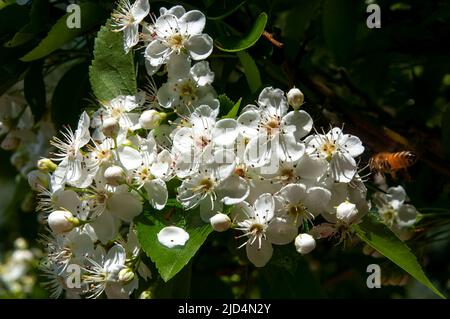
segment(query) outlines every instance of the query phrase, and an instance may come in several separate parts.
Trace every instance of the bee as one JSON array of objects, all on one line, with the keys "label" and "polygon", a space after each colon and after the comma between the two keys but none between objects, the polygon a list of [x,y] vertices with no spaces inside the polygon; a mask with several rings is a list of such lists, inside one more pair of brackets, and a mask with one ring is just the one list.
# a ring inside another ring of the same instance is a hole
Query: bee
[{"label": "bee", "polygon": [[376,173],[385,174],[390,174],[394,180],[396,178],[396,174],[399,170],[404,173],[406,178],[409,179],[409,176],[407,172],[407,168],[415,164],[418,158],[415,152],[408,151],[402,151],[393,153],[387,152],[383,152],[376,154],[370,158],[368,165],[371,171]]}]

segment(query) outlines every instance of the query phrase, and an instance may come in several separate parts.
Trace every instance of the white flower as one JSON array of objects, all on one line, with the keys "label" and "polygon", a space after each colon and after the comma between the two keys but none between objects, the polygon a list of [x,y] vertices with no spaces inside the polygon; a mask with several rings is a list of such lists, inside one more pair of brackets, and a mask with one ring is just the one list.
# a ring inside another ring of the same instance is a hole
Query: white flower
[{"label": "white flower", "polygon": [[207,105],[214,109],[218,108],[219,104],[216,98],[217,94],[211,84],[214,78],[214,73],[210,70],[208,62],[204,61],[196,63],[194,66],[190,67],[190,62],[185,56],[180,54],[171,56],[168,61],[168,82],[163,84],[159,89],[157,93],[157,99],[161,106],[165,108],[172,108],[181,114],[189,114],[193,112],[197,106],[203,105]]},{"label": "white flower", "polygon": [[207,58],[213,50],[213,41],[208,35],[202,33],[206,22],[204,14],[197,10],[187,11],[180,16],[179,14],[185,10],[178,6],[176,11],[167,11],[158,18],[156,20],[154,24],[154,40],[150,42],[145,51],[145,56],[148,60],[151,68],[147,68],[152,73],[156,72],[161,65],[167,62],[168,57],[172,54],[178,54],[186,52],[193,60],[199,60]]},{"label": "white flower", "polygon": [[131,6],[129,0],[121,0],[118,5],[118,8],[113,12],[112,17],[112,26],[116,32],[123,31],[124,45],[124,49],[127,54],[130,49],[138,43],[139,39],[138,27],[141,22],[148,14],[150,10],[149,0],[136,0]]},{"label": "white flower", "polygon": [[155,110],[151,109],[152,110],[147,110],[142,113],[139,119],[139,123],[142,128],[147,129],[153,129],[157,127],[165,117],[165,113],[159,112]]},{"label": "white flower", "polygon": [[119,277],[119,273],[124,269],[128,269],[125,264],[126,260],[126,254],[125,249],[120,245],[116,244],[111,248],[110,248],[107,254],[102,247],[97,246],[95,258],[88,258],[90,265],[86,266],[84,270],[88,273],[84,276],[84,281],[87,283],[89,288],[87,292],[89,298],[97,298],[104,292],[106,293],[107,297],[113,299],[122,298],[128,298],[132,291],[137,288],[138,282],[137,275],[130,281],[122,282]]},{"label": "white flower", "polygon": [[103,140],[104,136],[102,132],[105,121],[107,126],[111,126],[111,118],[118,122],[120,128],[117,134],[117,140],[120,145],[126,138],[126,134],[129,129],[136,129],[139,121],[139,114],[131,111],[138,109],[143,102],[141,95],[131,96],[120,95],[110,101],[102,102],[102,107],[94,113],[92,120],[92,127],[97,128],[93,135],[96,140]]},{"label": "white flower", "polygon": [[287,113],[288,106],[284,94],[281,90],[268,87],[263,90],[259,96],[258,101],[259,108],[253,105],[248,105],[243,111],[238,120],[241,126],[241,132],[243,136],[249,139],[245,152],[245,160],[247,164],[257,167],[261,167],[273,160],[274,154],[282,161],[290,162],[298,160],[303,156],[305,149],[304,145],[300,139],[310,132],[312,125],[312,120],[308,113],[301,111],[292,111]]},{"label": "white flower", "polygon": [[310,235],[305,233],[302,233],[297,236],[295,240],[295,245],[297,252],[298,252],[303,255],[309,253],[313,250],[314,250],[316,246],[316,242],[314,238]]},{"label": "white flower", "polygon": [[53,154],[56,156],[53,160],[60,162],[54,174],[54,175],[58,180],[57,184],[63,184],[65,181],[75,186],[82,182],[85,166],[84,159],[80,149],[88,143],[90,139],[89,126],[89,117],[84,111],[78,123],[78,126],[74,134],[70,128],[67,128],[66,132],[61,132],[65,139],[63,140],[56,137],[50,143],[57,148],[58,152]]},{"label": "white flower", "polygon": [[124,182],[125,173],[122,167],[114,165],[109,167],[105,170],[104,175],[105,180],[109,185],[113,186],[117,186]]},{"label": "white flower", "polygon": [[402,186],[398,186],[394,187],[390,187],[385,194],[380,192],[373,194],[373,200],[378,209],[381,219],[391,228],[398,233],[402,229],[410,228],[416,221],[419,213],[414,206],[405,203],[408,199],[406,192]]},{"label": "white flower", "polygon": [[159,242],[163,245],[168,248],[173,248],[179,246],[184,246],[185,244],[189,239],[189,234],[183,229],[178,227],[172,226],[167,226],[169,227],[165,227],[158,232],[157,237]]},{"label": "white flower", "polygon": [[306,151],[310,156],[325,159],[330,163],[331,175],[335,181],[347,183],[353,179],[357,171],[357,165],[354,158],[362,154],[364,150],[364,148],[359,138],[349,134],[345,134],[338,128],[333,128],[326,134],[318,134],[309,136],[305,139],[306,147]]},{"label": "white flower", "polygon": [[274,216],[275,204],[273,196],[269,194],[262,194],[255,202],[253,206],[252,206],[245,202],[240,203],[233,208],[234,221],[236,225],[236,229],[240,230],[245,233],[239,237],[247,236],[248,237],[247,241],[238,248],[246,246],[247,258],[257,267],[263,267],[270,259],[273,253],[273,248],[270,239],[267,235],[270,230],[271,221]]}]

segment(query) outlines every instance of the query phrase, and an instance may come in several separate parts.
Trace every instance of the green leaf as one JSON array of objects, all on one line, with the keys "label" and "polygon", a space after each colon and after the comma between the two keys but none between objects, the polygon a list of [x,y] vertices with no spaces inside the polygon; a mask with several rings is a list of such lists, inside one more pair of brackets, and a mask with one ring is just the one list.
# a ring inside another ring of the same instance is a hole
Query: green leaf
[{"label": "green leaf", "polygon": [[359,4],[346,0],[326,0],[323,6],[323,32],[325,41],[328,47],[332,52],[338,63],[343,63],[348,62],[353,51],[358,25],[365,21],[358,21],[358,10]]},{"label": "green leaf", "polygon": [[231,109],[223,118],[236,118],[239,110],[242,99],[241,97],[234,105]]},{"label": "green leaf", "polygon": [[362,223],[353,226],[358,236],[365,242],[380,253],[389,259],[435,293],[442,298],[446,297],[435,288],[426,275],[416,257],[407,245],[403,242],[388,228],[371,215],[367,215],[364,219]]},{"label": "green leaf", "polygon": [[214,2],[214,4],[210,6],[206,12],[206,15],[208,19],[213,20],[218,20],[223,19],[236,11],[243,5],[248,1],[246,0],[218,0]]},{"label": "green leaf", "polygon": [[110,100],[120,95],[133,95],[137,92],[135,67],[132,52],[125,54],[123,46],[123,37],[122,33],[115,32],[111,31],[109,20],[100,30],[95,41],[94,54],[94,59],[89,71],[89,75],[92,88],[95,95],[99,100]]},{"label": "green leaf", "polygon": [[[142,214],[135,219],[137,228],[138,238],[142,248],[155,264],[163,280],[167,282],[185,267],[201,246],[212,231],[211,226],[203,222],[200,218],[198,210],[186,212],[172,208],[161,212],[157,212],[151,209],[151,212]],[[184,247],[177,247],[170,249],[162,245],[158,242],[157,235],[160,230],[169,225],[173,225],[175,219],[177,220],[176,225],[186,230],[189,234],[189,239]],[[173,212],[175,212],[173,216],[167,217]]]},{"label": "green leaf", "polygon": [[218,96],[218,98],[220,105],[220,110],[219,115],[223,117],[232,109],[235,103],[224,93]]},{"label": "green leaf", "polygon": [[56,127],[58,128],[64,125],[69,125],[73,127],[77,122],[77,119],[83,106],[83,103],[86,103],[85,99],[89,97],[89,87],[88,64],[86,63],[76,65],[66,72],[57,85],[54,91],[51,104],[51,112],[52,120]]},{"label": "green leaf", "polygon": [[263,12],[259,15],[252,28],[247,34],[240,36],[229,36],[219,37],[216,41],[216,47],[221,50],[227,52],[236,52],[244,50],[253,46],[258,40],[264,31],[267,23],[268,18],[267,14]]},{"label": "green leaf", "polygon": [[32,2],[32,6],[30,12],[30,22],[24,26],[17,32],[13,38],[4,45],[10,47],[14,47],[19,46],[27,42],[33,38],[37,34],[44,29],[45,25],[49,19],[48,14],[48,0],[36,0]]},{"label": "green leaf", "polygon": [[46,56],[85,32],[103,21],[106,17],[106,13],[102,6],[91,2],[85,2],[80,4],[81,28],[69,28],[67,25],[67,19],[71,17],[74,13],[67,13],[56,22],[50,30],[46,37],[42,40],[38,46],[21,58],[22,61],[32,61]]},{"label": "green leaf", "polygon": [[238,57],[244,69],[244,73],[248,84],[252,93],[255,93],[262,85],[260,74],[260,73],[256,64],[254,60],[248,53],[244,51],[239,51],[241,52],[237,52]]},{"label": "green leaf", "polygon": [[46,91],[42,71],[43,61],[37,61],[32,63],[30,67],[26,73],[24,80],[24,94],[27,101],[31,109],[34,116],[37,117],[36,120],[45,112],[46,106]]}]

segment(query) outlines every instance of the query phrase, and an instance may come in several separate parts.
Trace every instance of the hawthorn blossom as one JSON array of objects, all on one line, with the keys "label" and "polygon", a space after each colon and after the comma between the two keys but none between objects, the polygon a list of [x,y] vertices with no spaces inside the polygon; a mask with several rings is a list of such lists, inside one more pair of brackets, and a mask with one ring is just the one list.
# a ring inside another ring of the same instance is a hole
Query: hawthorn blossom
[{"label": "hawthorn blossom", "polygon": [[295,161],[301,158],[305,151],[305,146],[300,139],[309,133],[312,127],[312,120],[307,112],[300,110],[292,111],[288,113],[288,105],[283,91],[269,87],[264,89],[259,96],[258,101],[258,107],[253,105],[249,105],[245,107],[238,119],[241,126],[241,134],[245,137],[249,139],[245,152],[245,160],[247,164],[257,167],[261,167],[270,162],[275,154],[281,161]]},{"label": "hawthorn blossom", "polygon": [[129,0],[121,0],[118,5],[116,10],[112,13],[112,24],[114,31],[118,32],[123,31],[124,45],[125,53],[128,53],[130,49],[138,43],[139,39],[139,35],[138,31],[139,25],[144,18],[149,14],[150,9],[149,0],[137,0],[132,4],[130,4]]},{"label": "hawthorn blossom", "polygon": [[334,181],[348,183],[353,179],[357,171],[357,165],[355,159],[357,157],[363,153],[364,149],[360,140],[358,137],[348,134],[344,134],[340,128],[334,128],[325,134],[317,134],[309,136],[305,139],[306,147],[306,151],[309,156],[326,159],[330,164],[331,175],[336,180]]},{"label": "hawthorn blossom", "polygon": [[145,56],[152,68],[148,68],[152,74],[157,71],[161,65],[166,63],[169,57],[173,54],[187,53],[193,60],[201,60],[207,58],[213,50],[213,41],[209,35],[202,33],[205,26],[206,20],[204,14],[197,10],[193,10],[185,12],[184,8],[178,6],[176,10],[167,11],[157,18],[154,24],[154,40],[150,42],[145,51]]}]

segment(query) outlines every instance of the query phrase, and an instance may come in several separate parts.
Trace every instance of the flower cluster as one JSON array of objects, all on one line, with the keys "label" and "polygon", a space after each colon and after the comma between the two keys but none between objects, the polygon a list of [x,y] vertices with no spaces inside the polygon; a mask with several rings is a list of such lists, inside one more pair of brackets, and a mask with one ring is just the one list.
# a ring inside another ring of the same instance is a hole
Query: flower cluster
[{"label": "flower cluster", "polygon": [[[167,81],[158,88],[153,80],[149,81],[150,93],[143,90],[132,96],[121,95],[109,101],[102,101],[98,110],[91,114],[83,112],[75,130],[68,128],[52,139],[53,150],[50,157],[39,161],[39,176],[30,179],[39,197],[38,209],[49,228],[50,233],[44,237],[47,257],[42,265],[54,298],[65,292],[68,297],[99,297],[104,291],[109,298],[126,298],[137,288],[139,276],[146,280],[152,275],[141,258],[141,252],[133,221],[148,203],[155,211],[165,209],[169,197],[168,182],[174,179],[179,180],[176,199],[187,214],[197,213],[217,231],[238,230],[245,239],[239,246],[245,246],[248,258],[255,266],[262,267],[271,259],[274,245],[284,245],[294,242],[298,253],[306,254],[313,250],[318,239],[337,236],[344,241],[349,234],[351,225],[358,222],[369,210],[365,187],[358,173],[357,158],[365,151],[359,138],[335,127],[326,132],[313,131],[313,120],[308,113],[300,109],[304,98],[300,90],[295,88],[287,93],[272,87],[263,88],[255,105],[245,105],[237,118],[219,117],[220,106],[213,86],[214,74],[205,60],[212,51],[212,39],[203,33],[206,17],[197,10],[187,11],[181,6],[161,9],[159,18],[149,14],[150,8],[147,0],[137,0],[133,4],[123,1],[113,16],[114,30],[123,32],[125,54],[140,42],[145,46],[144,55],[149,76],[165,66]],[[155,239],[168,248],[183,246],[189,239],[189,233],[178,227],[170,226],[163,229]],[[74,269],[79,271],[79,280],[73,277]]]}]

